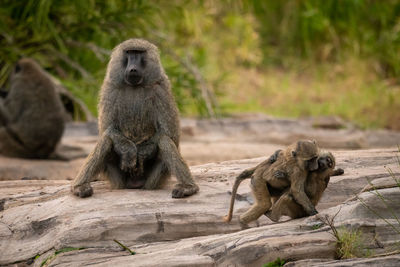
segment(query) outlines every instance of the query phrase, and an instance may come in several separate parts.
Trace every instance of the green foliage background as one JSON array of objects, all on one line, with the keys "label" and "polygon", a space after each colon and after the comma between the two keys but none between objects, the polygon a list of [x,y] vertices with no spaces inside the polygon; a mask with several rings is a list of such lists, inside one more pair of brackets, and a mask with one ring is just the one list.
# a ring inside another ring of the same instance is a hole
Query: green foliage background
[{"label": "green foliage background", "polygon": [[[104,74],[110,50],[121,41],[133,37],[140,37],[148,39],[160,47],[163,64],[170,78],[179,108],[184,115],[209,116],[208,102],[219,116],[236,112],[263,112],[280,116],[338,115],[354,121],[364,127],[387,127],[400,130],[399,76],[400,72],[400,2],[392,0],[383,1],[367,0],[273,0],[269,1],[247,0],[198,1],[178,0],[165,1],[115,0],[0,0],[0,87],[7,87],[7,78],[15,62],[22,56],[33,57],[64,84],[73,94],[84,100],[92,112],[96,113],[97,96]],[[205,97],[204,90],[209,90],[214,96]]]}]

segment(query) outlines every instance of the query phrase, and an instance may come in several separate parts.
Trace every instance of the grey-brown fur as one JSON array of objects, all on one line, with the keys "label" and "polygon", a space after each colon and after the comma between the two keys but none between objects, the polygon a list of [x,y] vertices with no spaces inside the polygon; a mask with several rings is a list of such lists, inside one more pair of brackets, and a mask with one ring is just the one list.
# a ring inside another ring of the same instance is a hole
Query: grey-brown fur
[{"label": "grey-brown fur", "polygon": [[[172,197],[180,198],[194,194],[199,190],[192,177],[188,167],[179,152],[179,137],[180,130],[178,112],[170,87],[169,81],[161,65],[157,47],[149,42],[141,39],[128,39],[114,48],[107,69],[107,73],[101,89],[99,107],[99,140],[95,148],[87,158],[79,173],[72,184],[72,190],[75,195],[85,197],[92,195],[93,191],[89,182],[100,173],[104,174],[114,188],[132,188],[155,189],[172,173],[177,177],[178,183],[172,191]],[[127,83],[126,78],[128,51],[145,51],[143,57],[146,62],[144,69],[143,80],[134,85]]]},{"label": "grey-brown fur", "polygon": [[7,95],[4,99],[0,98],[0,153],[6,156],[28,158],[47,158],[53,153],[62,136],[64,128],[63,111],[63,106],[55,90],[55,86],[41,67],[32,59],[26,58],[19,60],[10,78],[10,89]]}]

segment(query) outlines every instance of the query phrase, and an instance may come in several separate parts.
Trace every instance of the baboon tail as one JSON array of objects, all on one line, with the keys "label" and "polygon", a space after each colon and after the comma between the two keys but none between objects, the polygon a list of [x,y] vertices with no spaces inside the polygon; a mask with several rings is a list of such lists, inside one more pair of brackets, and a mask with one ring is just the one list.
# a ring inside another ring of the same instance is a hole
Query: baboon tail
[{"label": "baboon tail", "polygon": [[229,210],[228,215],[225,216],[224,219],[225,222],[230,222],[232,218],[234,205],[235,200],[237,192],[237,190],[239,186],[242,181],[251,177],[251,176],[254,172],[256,168],[255,167],[253,168],[247,169],[243,171],[240,175],[236,177],[234,185],[233,185],[231,197],[230,206]]}]

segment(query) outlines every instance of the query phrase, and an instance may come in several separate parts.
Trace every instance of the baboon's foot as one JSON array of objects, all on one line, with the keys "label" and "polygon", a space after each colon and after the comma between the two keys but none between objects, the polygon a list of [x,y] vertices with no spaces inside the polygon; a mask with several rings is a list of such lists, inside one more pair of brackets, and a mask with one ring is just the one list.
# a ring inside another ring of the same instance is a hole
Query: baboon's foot
[{"label": "baboon's foot", "polygon": [[181,184],[177,184],[173,190],[172,191],[172,198],[182,198],[193,195],[199,191],[199,187],[195,184],[189,184],[191,185],[185,184],[186,185]]},{"label": "baboon's foot", "polygon": [[271,210],[268,211],[263,214],[270,219],[270,220],[274,222],[278,222],[279,220],[279,218],[276,218],[276,215],[275,217]]},{"label": "baboon's foot", "polygon": [[126,188],[131,189],[140,189],[144,187],[146,180],[143,178],[136,178],[134,179],[128,179],[126,183]]},{"label": "baboon's foot", "polygon": [[239,222],[240,224],[241,230],[249,229],[250,227],[247,223],[240,221],[240,220],[239,218]]},{"label": "baboon's foot", "polygon": [[77,196],[82,198],[91,197],[89,196],[93,195],[93,189],[90,185],[89,183],[84,183],[84,184],[76,186],[72,186],[71,191],[72,189],[72,193]]}]

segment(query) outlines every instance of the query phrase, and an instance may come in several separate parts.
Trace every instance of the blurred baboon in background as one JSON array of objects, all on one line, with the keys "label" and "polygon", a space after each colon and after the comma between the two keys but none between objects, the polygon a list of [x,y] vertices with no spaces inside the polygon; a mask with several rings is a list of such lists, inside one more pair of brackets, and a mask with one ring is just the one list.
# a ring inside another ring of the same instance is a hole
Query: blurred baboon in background
[{"label": "blurred baboon in background", "polygon": [[173,173],[179,182],[172,191],[172,197],[179,198],[195,194],[199,189],[195,183],[188,167],[179,152],[179,144],[180,132],[178,112],[171,90],[169,81],[160,62],[159,53],[157,47],[149,42],[141,39],[130,39],[120,44],[113,50],[101,91],[99,107],[99,132],[100,136],[95,148],[89,156],[72,184],[72,192],[79,197],[87,197],[94,194],[89,182],[100,173],[104,174],[114,188],[133,188],[154,189],[158,188],[162,181]]},{"label": "blurred baboon in background", "polygon": [[0,98],[0,153],[7,156],[29,158],[47,158],[53,153],[62,136],[64,130],[63,109],[61,101],[55,91],[54,85],[48,76],[34,60],[26,58],[18,61],[10,78],[10,89],[4,98]]}]

